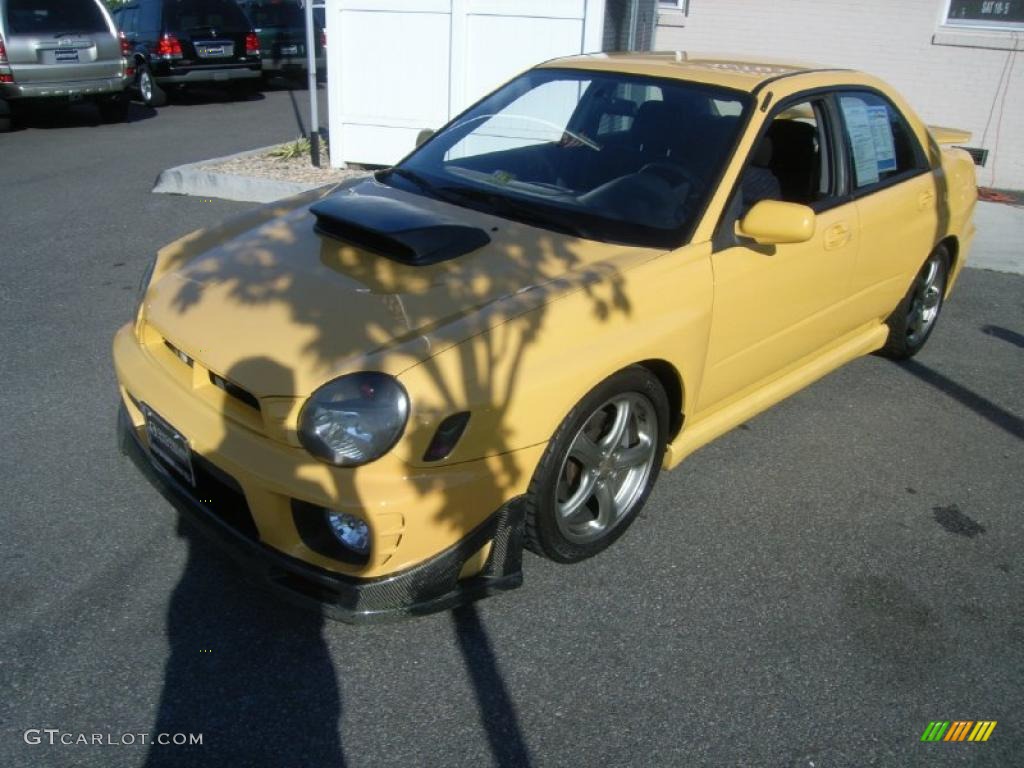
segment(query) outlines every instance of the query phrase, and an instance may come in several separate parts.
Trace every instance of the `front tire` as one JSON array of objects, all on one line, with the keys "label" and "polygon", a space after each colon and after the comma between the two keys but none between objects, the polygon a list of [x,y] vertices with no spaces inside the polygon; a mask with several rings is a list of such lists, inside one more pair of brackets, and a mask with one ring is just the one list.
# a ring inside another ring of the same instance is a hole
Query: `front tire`
[{"label": "front tire", "polygon": [[917,275],[907,294],[887,320],[890,331],[888,339],[880,353],[893,359],[909,359],[920,351],[933,331],[943,304],[948,278],[950,259],[948,250],[943,244],[934,250]]},{"label": "front tire", "polygon": [[639,514],[660,472],[668,431],[668,398],[658,380],[645,368],[634,366],[614,374],[589,392],[571,411],[556,431],[536,470],[525,499],[527,548],[556,562],[573,563],[592,557],[616,541]]}]

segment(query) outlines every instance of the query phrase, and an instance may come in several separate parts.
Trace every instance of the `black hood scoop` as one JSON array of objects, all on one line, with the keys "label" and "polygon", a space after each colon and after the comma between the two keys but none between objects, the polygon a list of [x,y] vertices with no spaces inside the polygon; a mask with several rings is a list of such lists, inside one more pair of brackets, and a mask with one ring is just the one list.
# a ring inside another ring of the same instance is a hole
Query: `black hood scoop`
[{"label": "black hood scoop", "polygon": [[316,218],[315,232],[407,265],[420,266],[435,264],[467,254],[489,244],[490,238],[486,232],[407,202],[383,195],[363,194],[351,190],[325,198],[311,206],[310,210]]}]

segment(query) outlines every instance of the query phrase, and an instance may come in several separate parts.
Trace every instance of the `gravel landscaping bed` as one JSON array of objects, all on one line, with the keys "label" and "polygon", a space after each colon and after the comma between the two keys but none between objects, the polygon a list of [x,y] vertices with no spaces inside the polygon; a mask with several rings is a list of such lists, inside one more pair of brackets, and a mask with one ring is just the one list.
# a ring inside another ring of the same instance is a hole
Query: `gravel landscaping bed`
[{"label": "gravel landscaping bed", "polygon": [[327,147],[321,144],[321,168],[316,168],[311,165],[308,149],[302,154],[289,158],[276,157],[272,153],[279,148],[284,149],[295,142],[288,142],[257,153],[248,153],[217,162],[202,165],[201,170],[210,172],[261,178],[290,182],[316,184],[327,184],[367,175],[372,172],[368,169],[351,166],[347,169],[331,169]]}]

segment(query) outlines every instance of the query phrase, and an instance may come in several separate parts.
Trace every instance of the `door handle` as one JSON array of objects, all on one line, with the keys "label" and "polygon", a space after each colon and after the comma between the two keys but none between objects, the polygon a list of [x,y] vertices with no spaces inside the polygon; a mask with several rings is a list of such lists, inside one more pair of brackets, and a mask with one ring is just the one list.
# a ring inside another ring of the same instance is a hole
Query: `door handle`
[{"label": "door handle", "polygon": [[824,245],[826,250],[830,250],[838,248],[846,244],[850,239],[850,231],[849,226],[844,223],[839,223],[830,227],[825,231],[824,238]]},{"label": "door handle", "polygon": [[931,191],[922,191],[918,197],[918,206],[919,210],[924,210],[933,204],[935,200],[935,193]]}]

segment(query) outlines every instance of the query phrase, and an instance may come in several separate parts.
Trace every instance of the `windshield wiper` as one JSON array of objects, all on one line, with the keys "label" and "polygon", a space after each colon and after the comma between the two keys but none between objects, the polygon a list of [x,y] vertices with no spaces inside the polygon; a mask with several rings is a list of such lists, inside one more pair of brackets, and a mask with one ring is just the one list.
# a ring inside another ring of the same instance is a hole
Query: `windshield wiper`
[{"label": "windshield wiper", "polygon": [[558,231],[562,233],[580,237],[588,236],[577,223],[564,216],[549,210],[539,208],[526,201],[521,202],[499,194],[479,189],[457,186],[445,186],[434,189],[442,198],[454,203],[459,199],[483,203],[490,209],[488,212],[510,218],[523,223],[535,225]]},{"label": "windshield wiper", "polygon": [[535,225],[580,237],[588,236],[578,225],[557,214],[540,210],[526,202],[521,203],[496,193],[474,188],[450,185],[446,186],[437,186],[421,174],[403,167],[393,167],[384,172],[385,177],[393,174],[409,181],[428,196],[457,205],[469,202],[479,205],[483,204],[484,212],[507,217],[523,223]]},{"label": "windshield wiper", "polygon": [[385,176],[396,175],[411,182],[422,191],[433,197],[440,197],[436,187],[422,175],[414,171],[401,167],[392,167],[385,172]]}]

